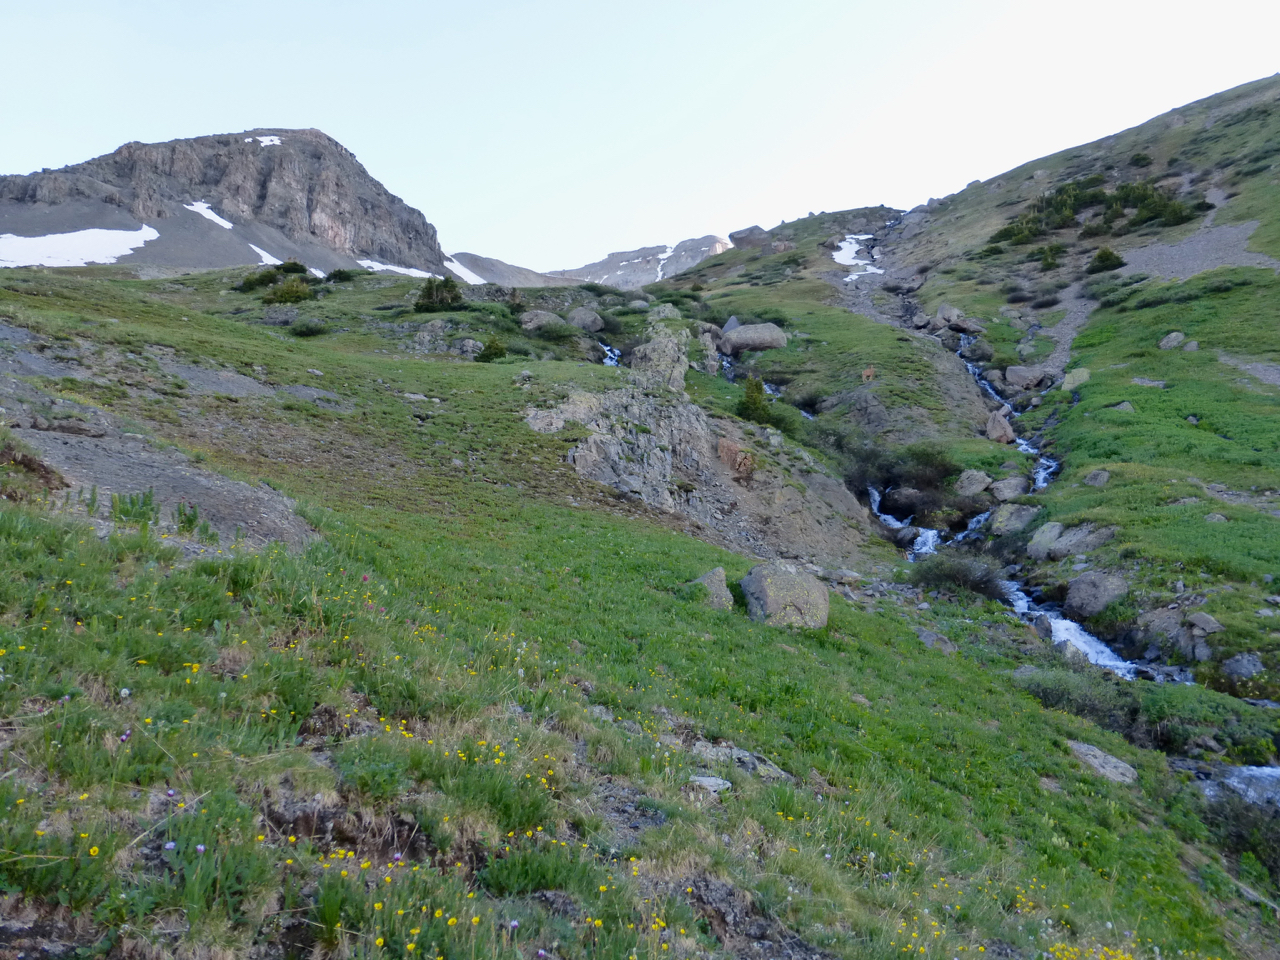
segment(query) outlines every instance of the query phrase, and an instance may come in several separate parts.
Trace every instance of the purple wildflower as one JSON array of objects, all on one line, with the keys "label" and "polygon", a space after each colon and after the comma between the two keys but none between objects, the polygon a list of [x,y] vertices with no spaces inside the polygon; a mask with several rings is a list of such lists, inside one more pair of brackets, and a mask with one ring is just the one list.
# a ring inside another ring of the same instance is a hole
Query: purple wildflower
[{"label": "purple wildflower", "polygon": [[203,854],[206,850],[205,844],[197,844],[196,849],[197,854]]},{"label": "purple wildflower", "polygon": [[176,845],[175,841],[169,841],[164,844],[164,850],[171,850],[175,849]]}]

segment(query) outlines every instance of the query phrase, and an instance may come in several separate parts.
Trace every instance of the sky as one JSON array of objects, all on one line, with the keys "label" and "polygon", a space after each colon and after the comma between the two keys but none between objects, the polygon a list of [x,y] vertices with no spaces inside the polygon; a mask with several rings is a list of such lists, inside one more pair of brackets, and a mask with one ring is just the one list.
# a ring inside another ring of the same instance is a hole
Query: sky
[{"label": "sky", "polygon": [[318,127],[351,149],[372,175],[434,222],[446,252],[467,251],[542,270],[575,267],[617,251],[789,220],[814,212],[880,204],[908,208],[1055,151],[1117,132],[1182,104],[1280,71],[1280,2],[1084,0],[1065,5],[1006,0],[652,0],[645,2],[554,0],[398,0],[192,3],[187,0],[61,0],[56,4],[0,0],[8,43],[0,67],[6,109],[0,132],[0,173],[24,173],[81,162],[130,141],[155,141],[268,127]]}]

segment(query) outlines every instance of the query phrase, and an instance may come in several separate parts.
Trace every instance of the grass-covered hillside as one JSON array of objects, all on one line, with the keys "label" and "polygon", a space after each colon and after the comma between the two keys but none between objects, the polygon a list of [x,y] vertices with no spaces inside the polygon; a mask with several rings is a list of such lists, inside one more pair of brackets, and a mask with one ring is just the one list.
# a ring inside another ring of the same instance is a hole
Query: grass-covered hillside
[{"label": "grass-covered hillside", "polygon": [[[225,536],[192,558],[192,526],[133,500],[97,503],[92,491],[56,488],[15,430],[6,440],[0,652],[4,771],[0,786],[4,950],[33,952],[41,943],[118,956],[832,956],[1155,956],[1273,956],[1275,920],[1236,880],[1270,898],[1265,846],[1236,837],[1157,753],[1091,721],[1043,707],[1010,672],[1025,662],[1056,663],[1046,645],[1002,607],[967,593],[942,593],[926,611],[912,588],[834,600],[826,629],[794,632],[749,622],[742,608],[714,611],[685,583],[718,564],[736,581],[754,562],[689,536],[680,521],[579,479],[562,458],[574,431],[537,435],[522,421],[526,407],[615,385],[625,373],[586,361],[580,337],[525,338],[504,305],[422,315],[410,310],[422,284],[361,276],[330,285],[286,326],[272,326],[260,291],[236,292],[227,273],[144,283],[97,271],[13,271],[0,291],[3,324],[38,339],[6,353],[8,390],[69,436],[99,413],[127,432],[185,452],[193,469],[219,471],[293,496],[315,532],[308,546],[248,548]],[[841,369],[876,363],[887,385],[940,431],[950,413],[929,373],[893,328],[837,311],[810,281],[666,297],[692,314],[781,310],[802,334],[777,358],[777,371],[833,391]],[[435,318],[537,354],[483,364],[414,349],[418,329]],[[1071,742],[1092,744],[1134,766],[1133,783],[1107,781],[1076,759]],[[690,372],[691,394],[728,416],[743,388]],[[610,309],[604,337],[623,349],[643,329],[624,302]],[[251,378],[265,389],[232,396],[202,387],[196,368]],[[959,652],[925,648],[914,627],[945,630]],[[787,427],[813,444],[832,411]],[[1223,711],[1216,694],[1187,689],[1204,716]],[[610,293],[565,290],[558,310]],[[691,774],[727,779],[720,791],[690,783]],[[292,325],[322,319],[323,332],[296,337]],[[273,390],[311,384],[325,395]],[[1251,713],[1235,720],[1267,737]],[[867,561],[893,562],[884,544]]]}]

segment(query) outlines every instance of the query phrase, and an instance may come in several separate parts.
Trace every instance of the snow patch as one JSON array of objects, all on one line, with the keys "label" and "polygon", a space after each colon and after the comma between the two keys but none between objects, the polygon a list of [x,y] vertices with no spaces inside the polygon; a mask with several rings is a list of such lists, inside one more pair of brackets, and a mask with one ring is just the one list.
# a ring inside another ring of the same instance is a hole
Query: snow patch
[{"label": "snow patch", "polygon": [[451,271],[460,279],[469,284],[474,285],[483,284],[487,282],[481,277],[473,272],[457,261],[450,255],[446,255],[444,262],[446,267]]},{"label": "snow patch", "polygon": [[260,265],[278,265],[283,263],[283,261],[273,256],[261,248],[251,243],[248,245],[260,256]]},{"label": "snow patch", "polygon": [[22,237],[11,234],[0,235],[0,267],[44,266],[52,267],[84,266],[90,263],[111,264],[160,236],[158,231],[146,224],[135,231],[102,229],[98,228],[36,237]]},{"label": "snow patch", "polygon": [[192,211],[224,228],[229,230],[233,228],[233,224],[212,211],[210,206],[207,202],[202,201],[184,205],[184,208]]},{"label": "snow patch", "polygon": [[874,267],[870,261],[858,258],[857,254],[862,249],[861,240],[871,239],[872,235],[847,235],[832,256],[836,263],[847,266],[865,268],[861,271],[852,273],[844,279],[846,283],[858,277],[870,274],[883,274],[884,270]]},{"label": "snow patch", "polygon": [[434,274],[414,268],[409,268],[385,264],[372,260],[358,260],[359,264],[367,269],[379,272],[391,272],[417,278],[425,278],[434,277]]},{"label": "snow patch", "polygon": [[309,272],[318,279],[322,279],[326,276],[325,272],[317,268],[309,268]]},{"label": "snow patch", "polygon": [[262,146],[281,145],[281,138],[278,136],[260,136],[258,137],[246,137],[244,142],[249,143],[256,139],[259,141]]}]

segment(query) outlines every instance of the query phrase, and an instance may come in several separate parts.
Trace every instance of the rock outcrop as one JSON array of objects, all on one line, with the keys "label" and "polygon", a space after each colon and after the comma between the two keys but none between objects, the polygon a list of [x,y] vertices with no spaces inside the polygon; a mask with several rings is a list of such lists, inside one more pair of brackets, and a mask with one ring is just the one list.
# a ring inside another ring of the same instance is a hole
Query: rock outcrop
[{"label": "rock outcrop", "polygon": [[745,350],[755,350],[778,349],[786,346],[787,340],[785,332],[774,324],[767,323],[740,325],[722,334],[720,344],[722,351],[735,356]]},{"label": "rock outcrop", "polygon": [[1090,617],[1102,612],[1109,604],[1125,596],[1129,589],[1128,583],[1121,577],[1096,571],[1091,571],[1082,574],[1070,582],[1065,608],[1068,613],[1084,618]]}]

